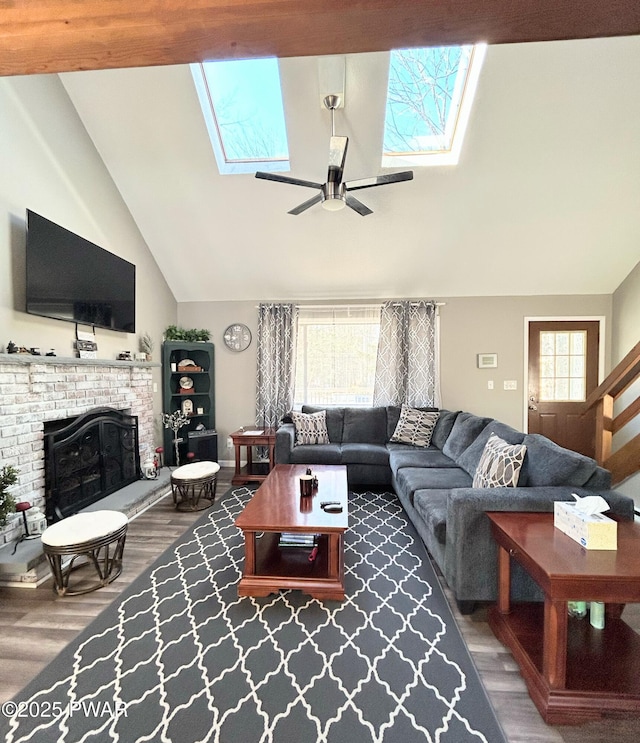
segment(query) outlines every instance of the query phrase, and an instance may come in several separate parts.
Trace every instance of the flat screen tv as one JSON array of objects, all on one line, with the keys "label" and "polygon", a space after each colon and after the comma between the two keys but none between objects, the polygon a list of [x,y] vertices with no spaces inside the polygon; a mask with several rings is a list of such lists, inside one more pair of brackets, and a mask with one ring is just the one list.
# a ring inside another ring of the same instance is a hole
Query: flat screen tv
[{"label": "flat screen tv", "polygon": [[135,269],[134,265],[28,209],[27,212],[26,269],[26,311],[31,314],[130,333],[135,333]]}]

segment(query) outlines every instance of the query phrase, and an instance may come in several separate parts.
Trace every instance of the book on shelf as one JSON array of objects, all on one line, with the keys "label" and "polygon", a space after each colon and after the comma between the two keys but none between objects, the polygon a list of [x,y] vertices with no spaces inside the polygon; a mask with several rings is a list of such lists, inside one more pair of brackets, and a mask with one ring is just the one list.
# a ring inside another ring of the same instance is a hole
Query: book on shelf
[{"label": "book on shelf", "polygon": [[301,533],[286,533],[281,533],[278,545],[280,548],[287,547],[311,549],[317,545],[317,534]]}]

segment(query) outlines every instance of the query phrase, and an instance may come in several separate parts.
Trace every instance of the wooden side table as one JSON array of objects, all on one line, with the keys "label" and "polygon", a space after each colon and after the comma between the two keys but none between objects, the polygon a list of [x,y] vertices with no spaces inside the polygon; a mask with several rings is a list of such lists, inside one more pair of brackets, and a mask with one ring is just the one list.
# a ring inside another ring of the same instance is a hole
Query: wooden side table
[{"label": "wooden side table", "polygon": [[[640,603],[640,525],[633,522],[618,522],[618,550],[588,550],[554,527],[552,513],[488,512],[493,535],[498,544],[498,604],[489,611],[489,624],[496,636],[512,651],[533,700],[546,722],[552,724],[576,723],[612,714],[640,714],[640,637],[620,617],[625,602]],[[544,603],[510,603],[510,558],[517,560],[544,591]],[[567,603],[571,600],[601,601],[606,603],[605,629],[592,628],[588,618],[567,618]]]},{"label": "wooden side table", "polygon": [[[232,485],[240,485],[249,482],[263,482],[274,466],[274,458],[276,434],[276,428],[270,428],[244,427],[230,434],[235,450],[235,471],[232,481]],[[254,463],[252,451],[253,446],[260,446],[268,448],[269,454],[268,463]],[[241,463],[242,447],[246,447],[246,465],[242,468]]]}]

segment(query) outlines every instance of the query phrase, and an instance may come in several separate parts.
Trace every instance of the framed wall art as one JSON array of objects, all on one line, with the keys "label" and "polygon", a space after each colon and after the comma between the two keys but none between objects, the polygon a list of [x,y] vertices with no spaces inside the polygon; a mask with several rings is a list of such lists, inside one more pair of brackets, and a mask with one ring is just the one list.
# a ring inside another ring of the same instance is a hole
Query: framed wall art
[{"label": "framed wall art", "polygon": [[477,356],[477,367],[481,369],[486,368],[497,368],[498,364],[498,359],[496,353],[478,353]]}]

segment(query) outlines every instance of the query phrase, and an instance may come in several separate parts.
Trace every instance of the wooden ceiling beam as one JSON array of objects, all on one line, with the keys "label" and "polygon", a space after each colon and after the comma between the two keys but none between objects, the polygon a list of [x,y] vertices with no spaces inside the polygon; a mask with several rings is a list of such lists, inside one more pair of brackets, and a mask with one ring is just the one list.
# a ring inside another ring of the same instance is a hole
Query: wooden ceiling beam
[{"label": "wooden ceiling beam", "polygon": [[0,75],[12,75],[94,69],[175,64],[214,59],[271,56],[285,57],[379,51],[394,48],[484,41],[494,44],[640,34],[640,2],[634,0],[425,0],[0,0]]}]

